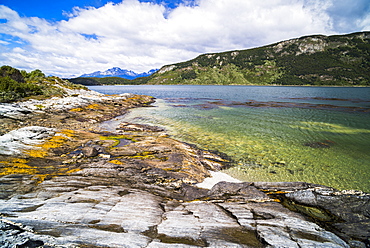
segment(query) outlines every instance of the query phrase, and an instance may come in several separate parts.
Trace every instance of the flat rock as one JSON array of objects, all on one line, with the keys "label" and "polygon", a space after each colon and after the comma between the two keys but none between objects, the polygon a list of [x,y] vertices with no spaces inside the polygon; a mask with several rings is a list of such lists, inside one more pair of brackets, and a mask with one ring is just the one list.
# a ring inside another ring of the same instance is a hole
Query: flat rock
[{"label": "flat rock", "polygon": [[[277,247],[350,247],[347,243],[336,235],[309,221],[301,214],[290,211],[279,203],[273,201],[264,193],[255,188],[249,183],[219,183],[210,190],[201,189],[198,201],[185,201],[182,194],[170,185],[160,184],[154,187],[147,174],[138,166],[134,174],[122,173],[126,170],[131,170],[129,166],[97,162],[69,176],[55,177],[40,184],[30,192],[21,196],[15,194],[11,199],[0,200],[0,211],[7,221],[11,221],[23,226],[32,227],[34,236],[29,236],[32,240],[65,247],[81,244],[88,246],[131,247],[185,247],[264,247],[268,246]],[[99,170],[94,174],[94,169],[107,168],[112,172],[106,175]],[[225,198],[227,194],[235,197]],[[141,184],[133,183],[142,180]],[[156,173],[160,177],[164,175]],[[11,235],[5,239],[9,240]]]}]

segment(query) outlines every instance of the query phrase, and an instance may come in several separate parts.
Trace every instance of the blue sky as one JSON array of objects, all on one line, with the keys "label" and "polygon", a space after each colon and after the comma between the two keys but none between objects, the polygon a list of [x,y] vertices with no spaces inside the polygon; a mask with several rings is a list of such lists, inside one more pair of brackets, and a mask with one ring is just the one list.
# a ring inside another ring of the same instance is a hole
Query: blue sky
[{"label": "blue sky", "polygon": [[[47,19],[51,21],[56,21],[65,20],[69,19],[62,13],[71,12],[73,8],[77,6],[82,8],[91,7],[99,8],[110,2],[117,4],[123,1],[121,0],[112,0],[108,1],[100,0],[59,0],[55,1],[35,0],[30,1],[20,0],[1,0],[0,4],[7,6],[16,11],[22,16],[26,16],[30,17],[34,16]],[[172,9],[179,5],[183,1],[179,0],[165,0],[161,1],[149,0],[142,1],[143,2],[149,2],[153,3],[162,4],[167,7]]]},{"label": "blue sky", "polygon": [[327,35],[348,33],[362,31],[370,31],[370,0],[364,0],[161,0],[80,0],[48,1],[0,0],[0,65],[4,64],[27,70],[41,69],[44,73],[64,77],[71,77],[99,70],[104,70],[115,67],[142,72],[169,64],[191,59],[200,54],[251,48],[306,35],[321,34]]}]

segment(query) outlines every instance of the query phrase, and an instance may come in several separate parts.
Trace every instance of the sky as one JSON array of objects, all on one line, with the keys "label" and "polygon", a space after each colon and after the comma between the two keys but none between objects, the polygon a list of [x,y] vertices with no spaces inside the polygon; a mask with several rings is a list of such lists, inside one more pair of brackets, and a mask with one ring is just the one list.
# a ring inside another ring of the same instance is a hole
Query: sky
[{"label": "sky", "polygon": [[97,71],[103,71],[113,67],[131,70],[139,73],[161,68],[162,66],[192,59],[201,54],[253,48],[307,35],[321,34],[325,35],[344,34],[363,31],[370,31],[370,0],[364,0],[110,0],[58,0],[54,1],[30,0],[0,0],[0,65],[8,65],[27,71],[41,69],[45,74],[68,78]]}]

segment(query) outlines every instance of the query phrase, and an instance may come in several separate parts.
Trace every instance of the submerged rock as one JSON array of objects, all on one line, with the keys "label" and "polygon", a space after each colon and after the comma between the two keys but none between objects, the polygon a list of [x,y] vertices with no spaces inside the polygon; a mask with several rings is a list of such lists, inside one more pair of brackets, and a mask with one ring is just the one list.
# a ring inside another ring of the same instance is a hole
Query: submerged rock
[{"label": "submerged rock", "polygon": [[309,142],[304,144],[304,146],[307,146],[313,148],[330,148],[334,143],[335,142],[328,140],[324,140],[326,141],[316,142]]},{"label": "submerged rock", "polygon": [[155,126],[146,125],[140,124],[136,124],[124,122],[123,122],[118,126],[117,130],[130,131],[141,132],[145,131],[146,132],[163,132],[164,130],[165,129]]}]

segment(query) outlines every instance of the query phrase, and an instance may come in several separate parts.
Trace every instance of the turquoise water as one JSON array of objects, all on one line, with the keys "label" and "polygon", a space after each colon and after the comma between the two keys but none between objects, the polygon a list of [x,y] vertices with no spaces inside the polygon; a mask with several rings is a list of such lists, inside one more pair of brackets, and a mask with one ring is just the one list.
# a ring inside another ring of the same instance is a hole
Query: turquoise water
[{"label": "turquoise water", "polygon": [[281,87],[259,86],[95,86],[89,88],[106,94],[129,93],[142,94],[154,96],[157,100],[153,108],[143,108],[135,109],[125,116],[125,121],[163,126],[177,139],[195,144],[204,149],[216,150],[224,153],[235,159],[236,165],[224,172],[244,181],[303,181],[327,185],[340,189],[354,189],[370,192],[370,88],[322,87]]}]

